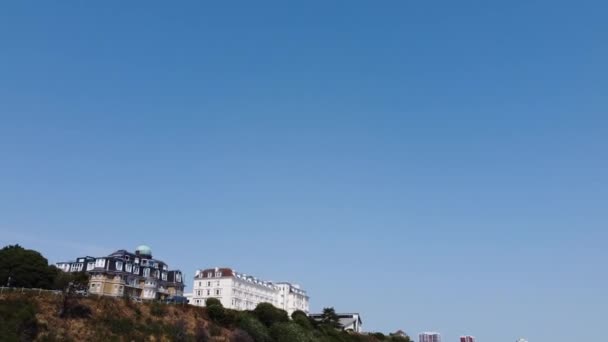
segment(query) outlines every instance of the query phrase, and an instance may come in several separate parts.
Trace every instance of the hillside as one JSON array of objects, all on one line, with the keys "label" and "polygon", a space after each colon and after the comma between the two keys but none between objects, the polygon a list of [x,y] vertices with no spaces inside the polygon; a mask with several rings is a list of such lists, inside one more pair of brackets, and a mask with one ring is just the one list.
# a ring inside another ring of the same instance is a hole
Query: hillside
[{"label": "hillside", "polygon": [[5,341],[187,341],[274,342],[333,342],[364,341],[368,342],[387,341],[410,341],[404,338],[353,334],[341,331],[312,322],[304,316],[294,316],[293,320],[288,319],[285,312],[271,307],[262,306],[251,312],[239,312],[225,309],[219,306],[203,308],[186,305],[169,305],[158,303],[136,303],[129,300],[103,297],[78,297],[48,292],[21,292],[4,293],[0,295],[0,340]]}]

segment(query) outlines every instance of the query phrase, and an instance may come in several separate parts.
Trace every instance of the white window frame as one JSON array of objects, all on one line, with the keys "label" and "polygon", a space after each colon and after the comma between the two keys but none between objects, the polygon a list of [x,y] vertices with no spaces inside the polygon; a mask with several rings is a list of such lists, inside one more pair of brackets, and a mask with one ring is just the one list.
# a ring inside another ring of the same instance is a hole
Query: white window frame
[{"label": "white window frame", "polygon": [[100,259],[96,259],[95,263],[95,267],[97,268],[101,268],[105,267],[105,259],[101,258]]}]

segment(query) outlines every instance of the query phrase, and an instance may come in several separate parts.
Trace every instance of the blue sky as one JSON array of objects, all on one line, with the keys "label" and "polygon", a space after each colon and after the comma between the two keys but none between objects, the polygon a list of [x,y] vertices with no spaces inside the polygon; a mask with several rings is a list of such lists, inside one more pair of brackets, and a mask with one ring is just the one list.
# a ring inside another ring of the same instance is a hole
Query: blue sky
[{"label": "blue sky", "polygon": [[440,331],[448,342],[463,334],[475,334],[480,342],[512,341],[522,336],[533,342],[574,341],[607,336],[602,327],[608,314],[607,278],[608,112],[608,26],[606,5],[601,2],[517,1],[491,4],[483,1],[447,2],[399,1],[213,2],[107,2],[17,2],[0,4],[0,244],[18,243],[41,250],[52,262],[149,244],[157,256],[193,276],[196,267],[226,266],[267,279],[298,282],[309,291],[315,311],[330,305],[341,311],[360,311],[367,330]]}]

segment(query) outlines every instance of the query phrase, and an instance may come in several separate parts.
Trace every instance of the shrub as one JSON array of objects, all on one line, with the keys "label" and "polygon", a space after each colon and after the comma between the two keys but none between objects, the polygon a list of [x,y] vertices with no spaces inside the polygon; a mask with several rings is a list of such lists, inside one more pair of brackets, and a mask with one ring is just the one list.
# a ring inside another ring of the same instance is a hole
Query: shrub
[{"label": "shrub", "polygon": [[5,299],[0,301],[0,339],[10,341],[30,341],[35,339],[38,334],[39,326],[35,315],[37,310],[34,304],[28,300],[20,299]]},{"label": "shrub", "polygon": [[289,320],[286,311],[276,308],[272,304],[268,303],[259,303],[256,307],[252,313],[264,324],[269,327],[276,323],[288,322]]},{"label": "shrub", "polygon": [[131,333],[134,329],[134,323],[128,319],[120,318],[117,316],[108,316],[103,319],[104,324],[108,327],[111,332],[117,335],[127,335]]},{"label": "shrub", "polygon": [[380,341],[384,341],[386,338],[386,337],[383,333],[379,332],[375,332],[368,334],[373,337]]},{"label": "shrub", "polygon": [[310,318],[302,311],[297,310],[291,316],[293,321],[294,322],[299,325],[306,330],[313,330],[314,328],[313,323],[312,323]]},{"label": "shrub", "polygon": [[68,302],[64,307],[61,317],[64,318],[73,318],[86,319],[91,317],[92,313],[91,309],[87,306],[77,302]]},{"label": "shrub", "polygon": [[210,319],[214,322],[219,323],[223,323],[225,318],[225,312],[224,308],[220,305],[218,305],[212,304],[214,305],[207,306],[207,312],[209,316]]},{"label": "shrub", "polygon": [[281,323],[283,322],[274,324],[270,330],[270,333],[273,338],[275,342],[310,342],[314,341],[312,334],[305,330],[299,325],[293,322],[289,322]]},{"label": "shrub", "polygon": [[249,314],[245,314],[241,316],[238,322],[238,327],[246,332],[252,337],[255,342],[270,342],[272,341],[269,334],[268,329],[255,317]]},{"label": "shrub", "polygon": [[301,316],[308,318],[308,315],[304,312],[300,310],[296,310],[291,314],[291,318],[294,319],[297,317],[303,317]]},{"label": "shrub", "polygon": [[187,326],[185,320],[181,319],[171,326],[170,326],[168,335],[169,335],[171,341],[181,342],[185,342],[191,340],[191,335],[188,334]]},{"label": "shrub", "polygon": [[228,309],[224,309],[224,318],[223,323],[226,327],[230,327],[231,328],[235,326],[239,320],[242,314],[240,311]]},{"label": "shrub", "polygon": [[137,320],[140,320],[142,316],[142,313],[140,308],[136,306],[134,308],[134,312]]},{"label": "shrub", "polygon": [[220,300],[216,298],[208,298],[205,303],[206,307],[216,305],[222,307],[224,307],[223,306]]},{"label": "shrub", "polygon": [[221,336],[222,334],[222,329],[217,325],[213,323],[210,323],[208,327],[209,332],[211,336]]},{"label": "shrub", "polygon": [[164,305],[159,302],[152,302],[150,305],[150,314],[154,316],[161,317],[165,315],[166,313],[166,309],[165,305]]},{"label": "shrub", "polygon": [[412,342],[412,341],[409,336],[402,336],[392,335],[390,341],[397,342]]},{"label": "shrub", "polygon": [[208,342],[210,339],[209,335],[203,324],[197,324],[195,328],[195,334],[194,338],[195,342]]},{"label": "shrub", "polygon": [[253,338],[246,332],[245,331],[240,329],[236,329],[233,333],[230,339],[230,342],[254,342]]}]

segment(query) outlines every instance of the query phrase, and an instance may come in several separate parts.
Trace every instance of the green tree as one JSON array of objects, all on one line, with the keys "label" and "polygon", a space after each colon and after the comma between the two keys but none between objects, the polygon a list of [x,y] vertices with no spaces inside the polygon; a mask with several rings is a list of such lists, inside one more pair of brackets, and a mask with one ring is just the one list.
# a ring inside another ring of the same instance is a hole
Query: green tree
[{"label": "green tree", "polygon": [[299,325],[303,328],[307,330],[313,330],[313,325],[311,321],[311,320],[306,313],[300,310],[297,310],[292,313],[291,317],[293,321],[294,322]]},{"label": "green tree", "polygon": [[0,249],[0,286],[35,288],[49,289],[53,288],[54,279],[57,273],[48,265],[48,261],[39,252],[32,250],[28,250],[18,245],[10,245]]},{"label": "green tree", "polygon": [[220,305],[212,304],[214,305],[209,305],[206,307],[209,318],[213,321],[217,323],[223,324],[225,319],[225,309]]},{"label": "green tree", "polygon": [[259,320],[261,322],[268,327],[269,327],[276,323],[287,322],[289,321],[289,319],[286,311],[277,308],[269,303],[259,303],[253,311],[253,313]]},{"label": "green tree", "polygon": [[375,333],[371,333],[368,335],[375,337],[377,340],[382,341],[386,340],[386,336],[383,333],[379,332],[373,332]]},{"label": "green tree", "polygon": [[72,289],[77,290],[86,290],[88,286],[89,279],[89,275],[85,272],[73,272],[75,273],[65,272],[57,268],[54,266],[49,266],[54,274],[53,288],[57,290],[64,290],[71,286]]},{"label": "green tree", "polygon": [[409,336],[405,336],[391,335],[391,337],[390,341],[395,342],[412,342],[412,341]]},{"label": "green tree", "polygon": [[253,338],[255,342],[271,342],[272,340],[269,334],[267,327],[263,324],[255,317],[248,313],[243,314],[238,323],[239,328],[243,330],[249,334]]},{"label": "green tree", "polygon": [[321,322],[326,325],[336,328],[340,328],[342,327],[339,321],[339,318],[335,311],[336,310],[332,307],[328,307],[323,309]]}]

